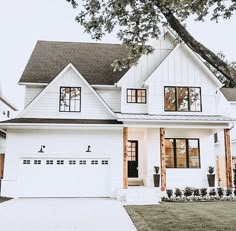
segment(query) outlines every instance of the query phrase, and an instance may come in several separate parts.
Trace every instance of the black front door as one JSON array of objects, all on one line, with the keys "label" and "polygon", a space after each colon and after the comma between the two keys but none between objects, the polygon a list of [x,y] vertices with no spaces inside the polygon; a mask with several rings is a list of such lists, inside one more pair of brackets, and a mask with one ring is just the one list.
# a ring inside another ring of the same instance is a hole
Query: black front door
[{"label": "black front door", "polygon": [[138,177],[138,141],[130,140],[128,142],[128,178],[134,178]]}]

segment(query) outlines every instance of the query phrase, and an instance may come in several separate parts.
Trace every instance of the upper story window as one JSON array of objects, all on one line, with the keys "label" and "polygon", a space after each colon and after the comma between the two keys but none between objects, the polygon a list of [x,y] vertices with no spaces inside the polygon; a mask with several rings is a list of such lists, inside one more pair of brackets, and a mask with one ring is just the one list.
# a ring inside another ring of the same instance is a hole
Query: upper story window
[{"label": "upper story window", "polygon": [[81,88],[79,87],[61,87],[60,90],[60,112],[80,112],[81,110]]},{"label": "upper story window", "polygon": [[165,111],[172,111],[193,112],[199,112],[202,110],[201,95],[201,88],[199,87],[165,87],[164,90],[164,94],[165,94],[164,98],[165,102],[164,103],[164,107]]},{"label": "upper story window", "polygon": [[135,103],[146,104],[146,89],[127,89],[127,103]]},{"label": "upper story window", "polygon": [[200,168],[200,156],[199,143],[199,139],[184,139],[180,138],[180,139],[171,138],[165,140],[165,144],[166,162],[166,167],[169,168]]}]

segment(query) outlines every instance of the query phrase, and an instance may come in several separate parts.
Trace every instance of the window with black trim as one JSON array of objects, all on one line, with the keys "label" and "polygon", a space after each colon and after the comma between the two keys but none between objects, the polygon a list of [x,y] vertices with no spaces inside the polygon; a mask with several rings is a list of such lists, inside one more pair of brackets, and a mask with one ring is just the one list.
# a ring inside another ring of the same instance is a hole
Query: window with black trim
[{"label": "window with black trim", "polygon": [[81,88],[79,87],[61,87],[60,90],[60,106],[59,111],[62,112],[80,112],[81,110]]},{"label": "window with black trim", "polygon": [[164,110],[167,111],[172,111],[191,112],[198,112],[202,111],[201,92],[201,88],[199,87],[172,87],[166,86],[168,87],[164,87]]},{"label": "window with black trim", "polygon": [[133,103],[146,104],[146,89],[127,89],[127,103]]},{"label": "window with black trim", "polygon": [[168,138],[166,139],[165,140],[165,147],[166,163],[166,167],[169,168],[200,168],[200,154],[199,143],[199,139],[184,139]]}]

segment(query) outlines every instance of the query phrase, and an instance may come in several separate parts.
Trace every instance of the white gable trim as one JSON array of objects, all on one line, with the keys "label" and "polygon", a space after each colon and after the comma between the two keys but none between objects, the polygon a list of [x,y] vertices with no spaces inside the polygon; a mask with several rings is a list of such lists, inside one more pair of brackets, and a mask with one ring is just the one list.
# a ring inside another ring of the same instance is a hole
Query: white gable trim
[{"label": "white gable trim", "polygon": [[151,78],[152,75],[153,77],[153,75],[160,66],[164,63],[165,63],[168,58],[173,55],[178,48],[179,48],[180,44],[178,44],[166,57],[156,68],[145,80],[144,83],[145,86],[148,82],[149,78]]},{"label": "white gable trim", "polygon": [[176,52],[178,48],[183,47],[184,50],[196,61],[206,73],[210,78],[213,82],[214,83],[215,83],[217,87],[221,88],[223,85],[217,78],[207,67],[203,62],[197,55],[197,54],[190,49],[186,44],[180,44],[174,48],[171,52],[162,62],[155,70],[145,81],[144,83],[145,85],[148,84],[148,80],[151,78],[158,68],[160,68],[163,64],[163,63],[167,62],[168,58],[170,58]]},{"label": "white gable trim", "polygon": [[[145,56],[147,55],[143,55],[139,58],[138,63],[137,65],[133,65],[122,77],[117,83],[114,84],[119,87],[123,86],[122,85],[122,82],[125,77],[137,67],[135,66],[142,65],[141,63],[140,65],[140,60]],[[160,39],[168,34],[172,39],[176,39],[176,38],[170,30],[168,29],[167,31],[161,34],[157,40],[151,42],[150,45],[151,46],[153,47],[156,41],[160,40]],[[167,58],[165,58],[162,62],[166,59]],[[174,46],[174,48],[173,51],[175,48]],[[150,55],[152,55],[151,53]]]},{"label": "white gable trim", "polygon": [[115,114],[114,113],[111,109],[98,94],[85,79],[73,65],[74,64],[69,63],[49,84],[41,91],[39,95],[37,95],[35,99],[29,103],[26,107],[16,118],[20,118],[21,117],[31,109],[42,97],[47,92],[48,88],[52,85],[70,68],[72,68],[72,69],[84,83],[98,99],[114,118],[115,118]]}]

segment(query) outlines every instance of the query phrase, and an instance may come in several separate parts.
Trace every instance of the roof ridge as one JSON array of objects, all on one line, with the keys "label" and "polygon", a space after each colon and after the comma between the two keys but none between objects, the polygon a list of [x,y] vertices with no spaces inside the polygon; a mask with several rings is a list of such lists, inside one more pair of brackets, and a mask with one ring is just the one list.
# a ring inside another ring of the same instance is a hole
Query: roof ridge
[{"label": "roof ridge", "polygon": [[66,44],[70,43],[79,44],[98,45],[113,45],[122,46],[122,43],[113,43],[97,42],[92,42],[76,41],[63,41],[47,40],[37,40],[37,43],[62,43]]}]

